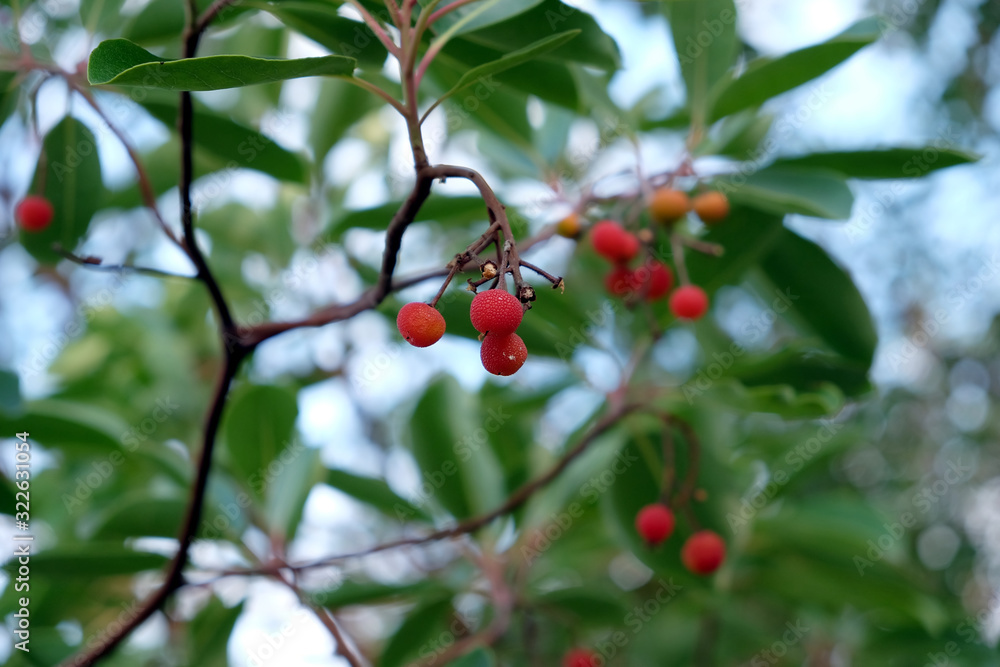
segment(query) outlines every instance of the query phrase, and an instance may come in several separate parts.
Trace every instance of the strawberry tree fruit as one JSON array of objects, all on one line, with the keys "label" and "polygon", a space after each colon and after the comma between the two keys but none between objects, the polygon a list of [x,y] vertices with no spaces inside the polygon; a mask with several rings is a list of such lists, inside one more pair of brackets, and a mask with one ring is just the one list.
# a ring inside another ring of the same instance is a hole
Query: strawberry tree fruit
[{"label": "strawberry tree fruit", "polygon": [[663,297],[669,292],[673,285],[673,276],[669,269],[660,262],[654,261],[635,271],[637,276],[642,277],[642,272],[645,268],[646,281],[642,281],[646,284],[645,293],[645,298],[650,301],[657,300]]},{"label": "strawberry tree fruit", "polygon": [[590,231],[591,242],[596,252],[609,261],[616,263],[624,263],[633,259],[639,252],[640,244],[638,239],[616,222],[609,220],[604,220],[595,224]]},{"label": "strawberry tree fruit", "polygon": [[636,278],[634,272],[626,266],[620,265],[611,269],[605,278],[605,286],[610,295],[623,297],[635,291],[637,288]]},{"label": "strawberry tree fruit", "polygon": [[638,513],[635,520],[636,529],[645,542],[651,546],[655,546],[663,542],[672,534],[675,524],[674,514],[665,504],[655,503],[643,507]]},{"label": "strawberry tree fruit", "polygon": [[590,650],[581,648],[570,649],[564,656],[562,663],[563,667],[598,667],[598,656]]},{"label": "strawberry tree fruit", "polygon": [[15,208],[15,217],[21,228],[28,232],[40,232],[49,227],[54,215],[54,209],[51,203],[43,197],[35,195],[28,195]]},{"label": "strawberry tree fruit", "polygon": [[484,367],[489,373],[500,376],[510,376],[519,370],[526,360],[528,352],[523,340],[516,334],[505,334],[488,333],[483,340],[481,348],[481,360]]},{"label": "strawberry tree fruit", "polygon": [[698,320],[707,312],[709,303],[707,295],[700,287],[693,285],[686,285],[678,288],[671,295],[669,299],[669,306],[672,313],[679,318],[689,320]]},{"label": "strawberry tree fruit", "polygon": [[556,226],[556,232],[561,236],[567,238],[577,238],[581,230],[581,223],[580,216],[576,213],[572,213],[559,221]]},{"label": "strawberry tree fruit", "polygon": [[523,308],[521,302],[514,296],[502,289],[491,289],[475,294],[470,309],[470,318],[475,329],[481,333],[493,333],[501,336],[514,333],[521,323],[523,316]]},{"label": "strawberry tree fruit", "polygon": [[650,198],[648,204],[651,218],[656,222],[663,225],[672,224],[685,215],[691,208],[691,201],[686,193],[665,186],[655,191]]},{"label": "strawberry tree fruit", "polygon": [[420,302],[413,302],[405,305],[401,308],[397,316],[397,328],[406,341],[416,347],[427,347],[437,342],[445,334],[446,322],[441,313],[428,304]]},{"label": "strawberry tree fruit", "polygon": [[725,557],[725,543],[718,534],[710,530],[702,530],[691,535],[682,547],[681,556],[682,562],[687,569],[693,573],[701,575],[707,575],[716,571],[721,565]]},{"label": "strawberry tree fruit", "polygon": [[720,222],[729,216],[730,208],[728,198],[722,192],[714,191],[710,191],[697,195],[692,202],[692,208],[699,218],[705,223],[709,225]]}]

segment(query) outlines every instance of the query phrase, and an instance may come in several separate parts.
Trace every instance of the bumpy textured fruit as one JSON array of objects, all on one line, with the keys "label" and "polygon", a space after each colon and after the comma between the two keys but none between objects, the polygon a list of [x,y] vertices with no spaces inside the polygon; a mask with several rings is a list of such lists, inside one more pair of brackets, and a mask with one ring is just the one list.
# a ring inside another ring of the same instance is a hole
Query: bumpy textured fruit
[{"label": "bumpy textured fruit", "polygon": [[612,262],[621,263],[628,262],[638,254],[640,246],[638,239],[614,221],[605,220],[597,223],[592,227],[590,234],[591,243],[596,251],[603,257]]},{"label": "bumpy textured fruit", "polygon": [[401,308],[397,316],[397,326],[400,333],[410,344],[416,347],[426,347],[438,342],[445,332],[446,326],[444,318],[439,311],[425,303],[413,302],[405,305]]},{"label": "bumpy textured fruit", "polygon": [[707,295],[700,287],[693,285],[686,285],[679,288],[672,293],[669,300],[669,306],[672,313],[679,318],[691,320],[698,320],[707,312],[709,303]]},{"label": "bumpy textured fruit", "polygon": [[15,216],[22,229],[29,232],[41,232],[49,226],[55,214],[52,204],[44,197],[29,195],[18,204],[15,210]]},{"label": "bumpy textured fruit", "polygon": [[481,350],[481,360],[485,369],[492,374],[500,376],[510,376],[519,370],[526,360],[528,352],[523,340],[516,334],[501,335],[490,333],[483,339]]},{"label": "bumpy textured fruit", "polygon": [[671,224],[686,214],[691,209],[691,201],[686,193],[670,188],[663,187],[655,191],[649,201],[649,211],[653,220],[661,224]]},{"label": "bumpy textured fruit", "polygon": [[635,291],[636,287],[636,279],[633,271],[626,266],[616,266],[605,276],[605,286],[608,292],[612,295],[622,297]]},{"label": "bumpy textured fruit", "polygon": [[563,667],[597,667],[597,656],[592,652],[586,649],[579,648],[570,650],[566,653],[562,661]]},{"label": "bumpy textured fruit", "polygon": [[511,334],[517,329],[523,319],[523,308],[520,302],[516,297],[501,289],[491,289],[476,294],[470,308],[470,318],[475,329],[481,333],[489,332],[500,335]]},{"label": "bumpy textured fruit", "polygon": [[556,226],[556,230],[559,235],[568,238],[575,238],[579,235],[581,228],[580,216],[576,213],[572,213],[559,221]]},{"label": "bumpy textured fruit", "polygon": [[681,558],[684,566],[690,571],[696,574],[705,575],[710,574],[719,568],[725,557],[725,543],[719,535],[709,530],[704,530],[691,535],[682,547]]},{"label": "bumpy textured fruit", "polygon": [[660,544],[672,534],[675,524],[675,519],[672,511],[665,505],[658,503],[645,506],[638,512],[635,522],[637,531],[648,544],[652,546]]},{"label": "bumpy textured fruit", "polygon": [[728,217],[730,210],[729,202],[725,194],[717,191],[709,191],[701,194],[695,197],[692,202],[692,207],[695,212],[702,221],[707,224],[717,223]]}]

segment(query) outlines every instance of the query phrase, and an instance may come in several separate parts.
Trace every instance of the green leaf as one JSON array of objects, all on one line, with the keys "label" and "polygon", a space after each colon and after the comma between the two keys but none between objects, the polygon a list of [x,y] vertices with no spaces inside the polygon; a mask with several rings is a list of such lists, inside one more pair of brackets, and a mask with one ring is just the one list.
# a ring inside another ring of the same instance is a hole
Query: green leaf
[{"label": "green leaf", "polygon": [[[542,2],[542,0],[501,0],[485,10],[478,12],[474,18],[465,22],[456,34],[460,35],[464,33],[481,29],[513,18],[524,13]],[[446,31],[470,14],[476,11],[477,5],[469,7],[463,7],[443,16],[435,22],[432,28],[436,33],[440,34]],[[427,5],[430,0],[420,0],[420,5]]]},{"label": "green leaf", "polygon": [[[544,0],[529,9],[510,18],[485,27],[462,33],[461,39],[492,48],[505,53],[522,49],[552,36],[557,31],[580,31],[580,36],[545,55],[545,59],[555,62],[572,61],[610,71],[620,68],[620,55],[614,40],[602,30],[600,26],[589,14],[557,0]],[[501,5],[511,0],[502,0]]]},{"label": "green leaf", "polygon": [[160,498],[150,497],[143,491],[131,497],[122,498],[120,503],[113,506],[98,519],[92,538],[104,540],[122,539],[130,537],[155,536],[160,537],[176,537],[188,502],[182,498]]},{"label": "green leaf", "polygon": [[189,638],[190,664],[196,663],[203,667],[228,667],[227,647],[233,628],[243,609],[243,603],[227,609],[217,597],[212,596],[205,608],[188,624]]},{"label": "green leaf", "polygon": [[[173,0],[152,0],[129,22],[122,35],[125,39],[140,44],[161,44],[179,37],[184,30],[187,19],[184,3],[177,2]],[[109,4],[113,4],[109,0],[105,0]]]},{"label": "green leaf", "polygon": [[117,417],[96,408],[76,402],[47,400],[30,403],[25,413],[15,417],[7,417],[0,413],[0,432],[12,433],[29,431],[31,439],[48,447],[61,449],[64,455],[73,456],[105,455],[112,451],[122,451],[121,439],[129,432],[128,426]]},{"label": "green leaf", "polygon": [[381,41],[371,34],[370,29],[363,23],[338,15],[336,6],[311,2],[291,1],[284,0],[276,4],[265,3],[260,6],[277,18],[284,24],[329,49],[332,53],[357,59],[359,63],[377,68],[384,63],[388,53]]},{"label": "green leaf", "polygon": [[321,167],[324,159],[332,147],[340,140],[350,127],[363,118],[367,113],[383,104],[381,100],[367,91],[344,80],[326,79],[321,82],[319,98],[311,121],[310,142],[317,167]]},{"label": "green leaf", "polygon": [[428,497],[457,518],[462,519],[493,509],[503,498],[500,467],[486,441],[489,435],[480,419],[480,410],[474,396],[465,391],[453,377],[445,376],[432,382],[417,404],[410,421],[413,454],[422,472],[421,477]]},{"label": "green leaf", "polygon": [[496,663],[495,655],[492,650],[488,650],[484,648],[479,648],[462,657],[450,662],[451,667],[494,667]]},{"label": "green leaf", "polygon": [[[122,575],[157,569],[161,569],[170,559],[159,554],[134,551],[116,542],[110,543],[93,542],[85,544],[61,547],[31,554],[31,574],[41,579],[72,579]],[[3,569],[9,572],[16,571],[18,564],[15,559],[5,564]]]},{"label": "green leaf", "polygon": [[733,0],[678,0],[664,3],[662,11],[667,15],[674,43],[688,95],[687,104],[693,118],[703,121],[707,115],[710,92],[716,83],[722,79],[733,65],[737,55],[738,42],[735,29],[737,14]]},{"label": "green leaf", "polygon": [[[721,258],[699,253],[686,253],[686,263],[691,279],[694,283],[703,287],[710,295],[724,285],[738,283],[747,271],[764,256],[783,231],[782,218],[754,209],[734,206],[726,223],[712,227],[704,237],[704,241],[721,245],[726,250]],[[665,244],[658,249],[658,254],[665,257],[670,251],[669,246]]]},{"label": "green leaf", "polygon": [[700,400],[709,400],[724,406],[746,412],[755,412],[777,414],[787,419],[808,419],[837,414],[845,404],[844,394],[837,385],[830,383],[822,383],[816,386],[814,391],[798,391],[790,385],[745,386],[742,382],[729,378],[722,378],[714,383],[703,393],[697,386],[697,376],[688,381],[681,389],[687,398],[696,397]]},{"label": "green leaf", "polygon": [[302,517],[306,501],[313,487],[323,479],[323,472],[318,449],[305,447],[301,442],[296,442],[285,450],[280,457],[269,465],[263,480],[266,485],[267,504],[265,516],[271,535],[282,535],[287,542],[294,538]]},{"label": "green leaf", "polygon": [[88,69],[88,79],[92,85],[114,85],[148,87],[177,91],[204,91],[232,88],[310,76],[351,76],[356,65],[355,59],[341,56],[328,56],[298,59],[265,59],[239,55],[222,55],[176,60],[167,60],[156,56],[127,40],[117,39],[103,41],[91,54]]},{"label": "green leaf", "polygon": [[393,491],[386,482],[380,479],[355,475],[342,470],[329,470],[325,479],[325,483],[356,499],[377,509],[390,517],[400,520],[414,516],[426,520],[430,518],[422,508],[416,507]]},{"label": "green leaf", "polygon": [[239,481],[259,499],[264,497],[268,484],[264,483],[268,478],[268,465],[289,448],[298,412],[295,392],[272,386],[248,386],[234,392],[223,425],[226,447],[235,472],[240,476]]},{"label": "green leaf", "polygon": [[791,296],[791,315],[800,318],[814,334],[824,340],[830,348],[848,358],[867,366],[871,364],[877,343],[877,335],[871,315],[860,293],[847,273],[833,261],[822,248],[786,229],[761,263],[763,271],[779,290]]},{"label": "green leaf", "polygon": [[[543,39],[519,50],[507,53],[498,59],[475,67],[467,71],[452,88],[443,95],[432,105],[432,109],[448,98],[462,90],[475,84],[483,78],[505,71],[523,64],[536,58],[540,55],[555,49],[581,34],[581,30],[569,30]],[[539,73],[535,72],[533,78],[537,78]],[[548,85],[548,80],[543,77],[544,82]]]},{"label": "green leaf", "polygon": [[617,627],[628,612],[618,596],[596,590],[581,588],[569,588],[556,590],[537,596],[534,602],[541,607],[555,611],[558,616],[573,618],[573,625]]},{"label": "green leaf", "polygon": [[729,374],[749,387],[787,385],[800,392],[816,392],[828,384],[836,385],[846,396],[855,397],[870,391],[867,365],[827,351],[805,342],[799,342],[772,353],[743,358],[731,368]]},{"label": "green leaf", "polygon": [[360,582],[348,580],[338,587],[332,590],[319,592],[311,595],[312,601],[325,607],[333,610],[348,606],[366,604],[396,602],[403,598],[419,595],[433,591],[440,591],[443,596],[447,591],[437,583],[429,579],[422,579],[411,584],[397,585],[390,585],[371,582]]},{"label": "green leaf", "polygon": [[772,167],[784,169],[819,168],[838,172],[850,178],[867,179],[888,179],[921,178],[932,171],[975,162],[982,156],[960,150],[930,146],[909,148],[901,147],[874,150],[816,153],[795,157],[782,158],[774,162]]},{"label": "green leaf", "polygon": [[84,124],[72,117],[65,117],[44,137],[43,150],[33,180],[32,191],[43,195],[54,207],[54,217],[49,227],[40,232],[20,234],[20,241],[27,251],[41,263],[53,264],[63,257],[52,249],[55,243],[72,252],[86,232],[91,219],[100,207],[103,190],[100,161],[95,137]]},{"label": "green leaf", "polygon": [[850,217],[854,198],[843,177],[835,172],[816,169],[787,169],[767,167],[746,177],[739,174],[719,181],[719,188],[733,202],[774,214],[797,214],[833,220],[844,220]]},{"label": "green leaf", "polygon": [[[450,197],[433,195],[424,203],[414,221],[434,221],[443,225],[466,225],[475,221],[487,219],[487,209],[481,197]],[[347,230],[354,228],[384,230],[401,205],[401,200],[370,208],[347,212],[330,226],[324,234],[324,239],[331,242],[338,241]]]},{"label": "green leaf", "polygon": [[382,653],[379,667],[401,667],[415,663],[418,659],[422,660],[424,656],[418,655],[421,648],[430,640],[437,637],[443,633],[447,634],[447,620],[452,608],[450,597],[439,597],[417,607],[410,613],[396,632],[388,641]]},{"label": "green leaf", "polygon": [[712,110],[712,118],[717,119],[741,110],[758,106],[769,99],[799,86],[825,73],[845,61],[862,48],[877,40],[879,36],[877,23],[868,19],[858,23],[839,35],[823,43],[793,52],[777,59],[758,59],[752,62],[741,76],[725,85],[717,95]]},{"label": "green leaf", "polygon": [[[194,112],[193,125],[193,138],[197,147],[211,154],[211,157],[234,167],[254,169],[280,180],[304,183],[308,182],[309,170],[302,157],[283,148],[259,131],[239,124],[204,108],[200,108]],[[177,105],[173,104],[145,101],[142,106],[154,117],[172,130],[176,127]]]}]

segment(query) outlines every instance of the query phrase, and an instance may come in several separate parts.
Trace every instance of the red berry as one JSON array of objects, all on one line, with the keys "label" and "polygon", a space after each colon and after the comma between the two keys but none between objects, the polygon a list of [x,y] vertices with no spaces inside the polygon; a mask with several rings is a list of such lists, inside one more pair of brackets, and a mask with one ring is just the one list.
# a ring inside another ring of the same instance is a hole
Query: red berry
[{"label": "red berry", "polygon": [[416,347],[427,347],[437,342],[445,334],[446,324],[444,318],[439,311],[425,303],[413,302],[405,305],[401,308],[397,316],[397,326],[400,333],[410,344]]},{"label": "red berry", "polygon": [[615,296],[624,296],[632,292],[637,288],[635,275],[632,270],[625,266],[617,266],[608,273],[605,279],[605,285],[608,292]]},{"label": "red berry", "polygon": [[696,320],[700,318],[707,312],[709,303],[707,295],[700,287],[693,285],[681,286],[671,294],[669,301],[670,310],[676,317],[691,320]]},{"label": "red berry", "polygon": [[492,333],[500,335],[512,334],[519,326],[523,317],[523,308],[520,302],[516,297],[501,289],[491,289],[477,294],[472,301],[470,312],[470,318],[475,329],[481,333]]},{"label": "red berry", "polygon": [[598,662],[596,654],[586,649],[578,648],[570,650],[566,653],[563,659],[563,667],[597,667]]},{"label": "red berry", "polygon": [[636,516],[635,524],[638,532],[650,546],[655,546],[667,539],[673,531],[675,523],[675,519],[671,510],[663,504],[655,503],[643,507]]},{"label": "red berry", "polygon": [[484,338],[481,349],[481,360],[485,369],[492,374],[500,376],[510,376],[520,369],[527,357],[528,352],[523,340],[516,334],[501,335],[489,332]]},{"label": "red berry", "polygon": [[656,261],[652,261],[633,272],[639,284],[639,288],[645,290],[645,297],[649,302],[663,297],[673,287],[673,277],[669,269],[661,263]]},{"label": "red berry", "polygon": [[39,232],[45,230],[50,224],[54,215],[53,205],[44,197],[33,195],[29,195],[18,204],[15,210],[15,216],[22,229],[29,232]]},{"label": "red berry", "polygon": [[703,530],[690,536],[683,546],[681,553],[682,562],[687,569],[696,574],[707,575],[718,569],[725,557],[725,543],[719,535],[709,530]]},{"label": "red berry", "polygon": [[610,261],[619,263],[628,262],[638,254],[640,246],[638,239],[614,221],[605,220],[597,223],[592,227],[590,234],[591,242],[595,250],[603,257]]}]

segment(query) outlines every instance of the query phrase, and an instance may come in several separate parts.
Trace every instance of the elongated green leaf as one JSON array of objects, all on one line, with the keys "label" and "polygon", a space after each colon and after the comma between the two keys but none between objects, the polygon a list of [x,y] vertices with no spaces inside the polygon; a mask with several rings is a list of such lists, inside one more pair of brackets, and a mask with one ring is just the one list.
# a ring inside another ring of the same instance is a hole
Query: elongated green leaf
[{"label": "elongated green leaf", "polygon": [[56,263],[62,256],[52,249],[55,243],[70,251],[74,250],[79,240],[86,232],[91,219],[100,206],[103,193],[101,178],[101,166],[95,137],[84,124],[72,117],[66,117],[47,134],[43,143],[43,152],[34,176],[32,191],[43,195],[53,206],[54,216],[50,226],[41,232],[22,233],[20,239],[26,250],[42,263]]},{"label": "elongated green leaf", "polygon": [[[473,31],[514,18],[540,4],[543,0],[503,0],[494,4],[484,11],[478,12],[473,19],[465,21],[456,34],[460,35],[464,33]],[[477,9],[477,3],[467,7],[463,7],[443,16],[434,23],[432,29],[439,34],[444,32],[462,20]],[[430,0],[420,0],[420,5],[427,5]]]},{"label": "elongated green leaf", "polygon": [[410,422],[413,453],[422,472],[421,497],[442,507],[459,519],[488,511],[502,500],[502,481],[500,468],[487,442],[489,435],[485,423],[481,423],[479,406],[474,396],[465,391],[453,377],[445,376],[433,382],[418,402]]},{"label": "elongated green leaf", "polygon": [[[259,131],[246,127],[206,109],[200,109],[194,113],[193,126],[193,136],[196,146],[208,152],[215,158],[235,167],[254,169],[282,180],[304,183],[308,180],[309,170],[304,160],[298,155],[283,148]],[[177,105],[146,101],[143,105],[152,115],[171,129],[176,127]]]},{"label": "elongated green leaf", "polygon": [[[93,542],[82,545],[64,546],[31,555],[31,574],[42,579],[62,579],[85,578],[129,574],[161,568],[168,562],[168,558],[159,554],[139,552],[126,548],[118,542],[105,543]],[[15,558],[5,564],[4,568],[7,572],[16,571],[18,564]]]},{"label": "elongated green leaf", "polygon": [[919,178],[933,171],[978,161],[981,156],[961,150],[927,146],[907,148],[901,147],[875,150],[815,153],[806,155],[779,159],[771,166],[784,169],[818,168],[836,171],[850,178],[867,179],[890,179]]},{"label": "elongated green leaf", "polygon": [[712,110],[712,119],[717,119],[741,110],[758,106],[767,100],[797,87],[825,73],[845,61],[862,48],[874,42],[879,36],[877,23],[869,19],[858,23],[839,35],[821,44],[799,50],[777,59],[760,59],[752,62],[743,74],[723,87],[716,97]]},{"label": "elongated green leaf", "polygon": [[419,653],[429,640],[447,632],[447,623],[448,615],[452,608],[451,601],[448,597],[438,597],[419,606],[411,612],[396,632],[389,640],[382,653],[380,667],[401,667],[415,663],[425,658]]},{"label": "elongated green leaf", "polygon": [[232,399],[223,424],[223,431],[226,437],[225,444],[234,468],[239,477],[238,481],[259,498],[263,498],[274,477],[267,467],[281,455],[288,456],[293,447],[302,447],[291,442],[295,422],[298,412],[296,397],[293,392],[275,386],[250,386],[237,391]]},{"label": "elongated green leaf", "polygon": [[19,379],[17,374],[7,371],[0,371],[0,413],[12,414],[18,411],[21,406],[21,401]]},{"label": "elongated green leaf", "polygon": [[584,588],[571,588],[552,591],[538,596],[535,601],[540,607],[558,610],[561,615],[568,616],[584,626],[613,626],[621,622],[628,612],[619,597],[602,591]]},{"label": "elongated green leaf", "polygon": [[[136,43],[150,45],[179,41],[187,23],[187,15],[184,3],[173,0],[153,0],[125,25],[122,37]],[[214,19],[212,25],[216,27],[226,24],[251,8],[243,5],[250,3],[234,2],[225,7]],[[102,5],[100,17],[110,22],[112,17],[121,22],[121,3],[114,0],[96,0],[92,5]],[[195,0],[198,13],[205,11],[211,4],[213,0]],[[92,26],[104,34],[109,34],[108,25],[98,24]]]},{"label": "elongated green leaf", "polygon": [[318,449],[305,447],[301,442],[295,442],[285,449],[276,460],[269,464],[264,480],[267,498],[265,517],[270,528],[270,534],[282,534],[287,541],[293,540],[300,524],[306,501],[313,487],[323,480],[323,469],[320,461]]},{"label": "elongated green leaf", "polygon": [[356,64],[355,59],[342,56],[329,56],[288,60],[278,59],[265,59],[239,55],[223,55],[177,60],[165,60],[124,39],[103,41],[91,54],[88,70],[90,84],[99,85],[105,84],[146,87],[178,91],[204,91],[231,88],[311,76],[351,76]]},{"label": "elongated green leaf", "polygon": [[507,53],[497,60],[477,66],[466,72],[456,84],[435,102],[432,108],[453,95],[478,82],[484,77],[499,73],[525,63],[564,44],[583,32],[578,29],[564,32],[545,38],[528,46],[513,52]]},{"label": "elongated green leaf", "polygon": [[834,384],[847,396],[856,397],[869,391],[868,365],[825,350],[818,345],[811,345],[807,342],[799,342],[767,355],[756,355],[739,360],[729,371],[730,375],[750,387],[777,385],[787,385],[799,392],[813,392],[821,389],[827,384]]},{"label": "elongated green leaf", "polygon": [[790,295],[790,312],[806,322],[814,334],[821,338],[835,351],[866,366],[871,364],[877,342],[877,335],[872,318],[860,293],[847,273],[833,261],[821,247],[785,229],[769,253],[761,262],[762,269],[779,290]]},{"label": "elongated green leaf", "polygon": [[130,430],[125,423],[115,416],[93,407],[74,402],[47,400],[30,403],[24,413],[15,417],[9,417],[0,412],[0,432],[10,433],[29,432],[32,439],[48,447],[60,448],[66,456],[85,456],[122,450],[121,438]]},{"label": "elongated green leaf", "polygon": [[735,29],[737,14],[733,0],[678,0],[664,3],[662,10],[668,18],[675,48],[687,90],[687,106],[693,118],[703,121],[707,115],[710,92],[733,65],[736,59],[738,42]]},{"label": "elongated green leaf", "polygon": [[403,520],[414,517],[425,519],[429,518],[422,508],[415,506],[394,492],[385,481],[374,478],[355,475],[342,470],[329,470],[324,481],[331,486],[379,510],[385,514],[398,520]]},{"label": "elongated green leaf", "polygon": [[[465,225],[479,219],[486,219],[488,213],[481,197],[444,197],[432,196],[425,202],[417,216],[416,221],[434,221],[444,225]],[[350,228],[376,229],[385,229],[403,202],[391,202],[377,207],[348,212],[331,226],[324,235],[325,240],[336,241]]]},{"label": "elongated green leaf", "polygon": [[[616,70],[620,65],[620,55],[614,40],[602,30],[599,24],[588,14],[579,9],[555,0],[544,0],[527,10],[505,20],[461,34],[461,39],[492,48],[505,53],[524,48],[551,36],[557,31],[581,30],[579,37],[546,54],[544,58],[559,62],[572,61],[606,70]],[[502,5],[510,0],[504,0],[498,4]]]},{"label": "elongated green leaf", "polygon": [[227,648],[229,638],[243,608],[243,602],[231,608],[226,608],[219,599],[213,596],[208,604],[188,626],[191,655],[197,660],[197,664],[206,667],[228,667]]},{"label": "elongated green leaf", "polygon": [[346,581],[339,587],[329,591],[322,591],[311,595],[311,599],[316,603],[331,609],[336,609],[353,605],[394,602],[404,598],[416,596],[435,590],[439,590],[442,596],[446,594],[446,590],[439,584],[429,579],[422,579],[411,584],[397,585],[390,585],[371,582]]},{"label": "elongated green leaf", "polygon": [[153,498],[143,493],[138,496],[125,499],[119,504],[114,505],[99,519],[93,534],[93,539],[110,539],[147,536],[176,537],[181,524],[181,520],[187,504],[184,498]]},{"label": "elongated green leaf", "polygon": [[788,169],[768,167],[746,177],[738,175],[722,180],[719,188],[734,202],[763,211],[781,215],[795,213],[825,219],[844,220],[850,217],[854,198],[843,177],[835,172],[816,169]]},{"label": "elongated green leaf", "polygon": [[283,0],[276,4],[262,4],[264,8],[287,26],[324,46],[334,54],[356,58],[362,64],[378,67],[384,62],[388,54],[386,49],[365,24],[339,15],[336,6],[332,4]]}]

